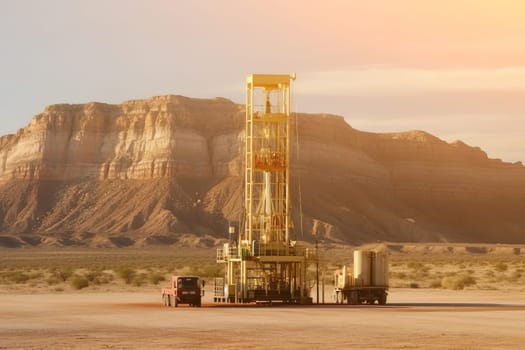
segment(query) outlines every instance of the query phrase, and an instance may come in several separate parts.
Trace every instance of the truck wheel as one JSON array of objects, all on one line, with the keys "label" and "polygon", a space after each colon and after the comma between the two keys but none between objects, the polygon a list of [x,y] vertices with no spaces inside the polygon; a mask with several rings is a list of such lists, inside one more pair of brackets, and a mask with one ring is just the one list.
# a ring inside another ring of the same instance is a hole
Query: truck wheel
[{"label": "truck wheel", "polygon": [[178,307],[178,303],[177,298],[176,296],[173,296],[173,307]]},{"label": "truck wheel", "polygon": [[387,295],[385,294],[383,294],[379,300],[379,304],[382,305],[386,305],[387,299]]},{"label": "truck wheel", "polygon": [[171,306],[171,297],[168,293],[167,298],[167,306]]},{"label": "truck wheel", "polygon": [[197,307],[201,307],[201,300],[199,299],[196,305]]}]

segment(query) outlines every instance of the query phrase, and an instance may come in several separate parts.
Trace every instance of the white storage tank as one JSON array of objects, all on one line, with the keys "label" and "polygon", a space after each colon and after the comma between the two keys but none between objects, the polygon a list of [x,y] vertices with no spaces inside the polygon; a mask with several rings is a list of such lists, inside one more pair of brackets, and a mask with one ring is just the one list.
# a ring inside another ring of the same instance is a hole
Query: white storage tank
[{"label": "white storage tank", "polygon": [[360,284],[364,286],[368,286],[371,285],[371,259],[372,253],[371,251],[355,250],[354,253],[354,276],[356,280],[356,284]]},{"label": "white storage tank", "polygon": [[388,278],[389,270],[388,259],[388,255],[386,251],[383,250],[379,251],[374,251],[373,253],[372,276],[373,276],[372,285],[377,286],[388,286],[389,281]]}]

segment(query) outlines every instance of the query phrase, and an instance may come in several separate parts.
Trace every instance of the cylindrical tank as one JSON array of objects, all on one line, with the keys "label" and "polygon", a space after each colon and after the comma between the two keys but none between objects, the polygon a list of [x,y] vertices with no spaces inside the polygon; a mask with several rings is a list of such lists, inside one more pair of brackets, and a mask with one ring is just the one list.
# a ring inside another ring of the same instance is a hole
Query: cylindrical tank
[{"label": "cylindrical tank", "polygon": [[388,256],[386,251],[375,251],[373,254],[374,258],[373,267],[373,280],[372,282],[374,286],[388,286]]},{"label": "cylindrical tank", "polygon": [[354,276],[362,285],[367,286],[371,285],[371,251],[354,250]]}]

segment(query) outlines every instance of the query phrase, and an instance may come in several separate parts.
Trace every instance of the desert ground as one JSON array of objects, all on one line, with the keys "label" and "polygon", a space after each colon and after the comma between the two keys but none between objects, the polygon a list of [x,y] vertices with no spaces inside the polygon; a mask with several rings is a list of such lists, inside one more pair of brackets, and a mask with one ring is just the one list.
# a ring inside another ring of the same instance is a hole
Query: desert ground
[{"label": "desert ground", "polygon": [[522,293],[494,291],[460,291],[412,289],[393,289],[387,306],[318,305],[308,306],[215,306],[208,301],[202,308],[179,307],[173,308],[161,306],[159,294],[142,292],[80,293],[25,295],[2,295],[0,299],[0,349],[118,349],[139,348],[174,349],[222,348],[229,349],[245,348],[258,349],[279,348],[302,349],[306,348],[345,349],[520,349],[525,343],[525,301]]},{"label": "desert ground", "polygon": [[[525,343],[525,293],[523,248],[488,246],[483,249],[440,248],[404,245],[401,250],[394,246],[391,258],[391,287],[387,305],[332,305],[330,277],[325,277],[325,304],[308,306],[292,305],[266,305],[232,306],[212,303],[212,283],[208,283],[203,308],[191,308],[183,305],[176,308],[162,306],[160,289],[171,273],[197,272],[210,278],[218,272],[213,269],[213,252],[205,250],[155,249],[149,250],[2,250],[0,256],[0,349],[99,349],[158,348],[193,349],[197,348],[254,349],[282,348],[293,349],[315,348],[332,349],[521,349]],[[349,248],[342,248],[326,258],[322,265],[327,271],[346,260]],[[312,287],[314,302],[316,288]]]}]

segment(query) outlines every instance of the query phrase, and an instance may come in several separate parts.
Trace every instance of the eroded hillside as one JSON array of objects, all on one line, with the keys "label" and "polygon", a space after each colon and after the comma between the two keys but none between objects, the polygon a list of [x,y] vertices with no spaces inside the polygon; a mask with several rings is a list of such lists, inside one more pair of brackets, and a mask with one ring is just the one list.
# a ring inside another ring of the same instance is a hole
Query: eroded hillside
[{"label": "eroded hillside", "polygon": [[[194,99],[178,96],[162,96],[144,100],[129,101],[118,105],[96,103],[50,106],[16,134],[0,137],[0,246],[41,245],[137,246],[155,244],[213,245],[217,239],[225,238],[228,222],[238,222],[242,214],[243,137],[244,117],[243,107],[225,99]],[[374,134],[354,130],[341,116],[300,114],[292,118],[293,141],[292,172],[294,234],[297,239],[357,243],[377,241],[452,241],[524,243],[525,237],[525,167],[487,158],[483,151],[460,142],[448,143],[422,131],[391,134]]]}]

